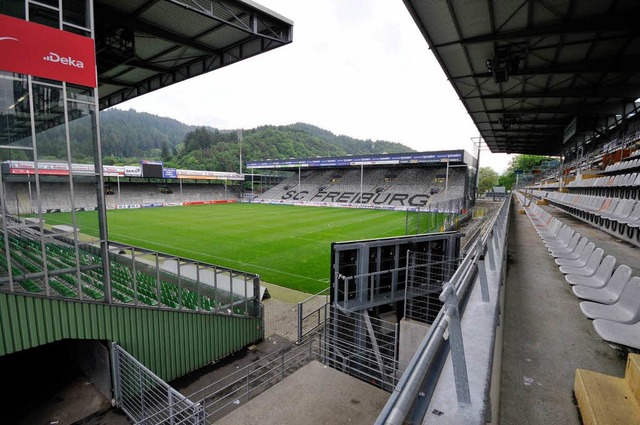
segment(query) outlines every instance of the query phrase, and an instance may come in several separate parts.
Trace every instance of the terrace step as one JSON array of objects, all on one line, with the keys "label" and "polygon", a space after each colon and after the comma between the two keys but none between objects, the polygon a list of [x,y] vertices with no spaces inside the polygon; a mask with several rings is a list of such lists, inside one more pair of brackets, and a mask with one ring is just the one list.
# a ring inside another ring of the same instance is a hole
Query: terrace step
[{"label": "terrace step", "polygon": [[636,354],[629,354],[625,376],[621,378],[583,369],[577,369],[574,384],[574,391],[584,425],[619,425],[623,424],[640,425],[640,357]]}]

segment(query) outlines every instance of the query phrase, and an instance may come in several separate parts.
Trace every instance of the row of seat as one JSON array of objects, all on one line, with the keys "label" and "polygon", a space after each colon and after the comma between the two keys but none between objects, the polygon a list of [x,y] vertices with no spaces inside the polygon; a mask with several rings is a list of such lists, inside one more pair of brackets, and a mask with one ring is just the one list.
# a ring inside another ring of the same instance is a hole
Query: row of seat
[{"label": "row of seat", "polygon": [[545,199],[555,206],[591,225],[635,245],[640,245],[640,201],[610,197],[553,192],[547,194]]},{"label": "row of seat", "polygon": [[[151,306],[157,306],[159,301],[166,307],[205,311],[217,311],[223,308],[222,302],[210,296],[214,290],[206,286],[206,294],[199,294],[193,290],[179,287],[172,283],[160,280],[159,289],[155,277],[140,271],[136,273],[135,286],[131,268],[112,260],[111,265],[111,292],[113,299],[128,304],[136,301]],[[44,291],[44,282],[40,279],[35,280],[20,278],[27,273],[42,273],[44,268],[40,242],[26,237],[9,236],[12,264],[12,273],[16,282],[27,292],[40,293]],[[104,279],[102,267],[80,272],[80,282],[76,273],[50,274],[48,279],[49,287],[60,296],[67,298],[78,298],[78,288],[87,298],[97,301],[104,300]],[[71,248],[47,242],[45,248],[47,255],[44,257],[48,271],[76,268],[76,251]],[[78,251],[79,260],[82,265],[100,265],[100,258],[83,250]],[[7,273],[8,263],[6,258],[0,254],[0,273]],[[233,307],[233,314],[245,314],[244,308]],[[0,237],[0,249],[4,252],[4,238]],[[195,286],[199,285],[195,282],[191,282]],[[225,294],[219,296],[224,298]]]},{"label": "row of seat", "polygon": [[636,158],[638,155],[635,153],[639,151],[634,151],[633,159],[628,159],[623,161],[619,161],[609,165],[604,168],[603,173],[612,173],[619,172],[624,170],[633,169],[640,167],[640,158]]},{"label": "row of seat", "polygon": [[[573,294],[581,300],[580,309],[586,317],[593,320],[593,325],[598,335],[608,342],[640,350],[640,277],[634,276],[631,268],[624,264],[618,264],[615,257],[605,254],[602,248],[596,247],[594,243],[535,204],[530,203],[525,210],[565,278],[566,282],[571,285]],[[522,204],[527,204],[524,196],[518,193],[518,198]]]},{"label": "row of seat", "polygon": [[640,185],[640,173],[636,172],[628,173],[604,176],[592,178],[583,178],[574,180],[568,183],[566,187],[613,187],[636,186]]}]

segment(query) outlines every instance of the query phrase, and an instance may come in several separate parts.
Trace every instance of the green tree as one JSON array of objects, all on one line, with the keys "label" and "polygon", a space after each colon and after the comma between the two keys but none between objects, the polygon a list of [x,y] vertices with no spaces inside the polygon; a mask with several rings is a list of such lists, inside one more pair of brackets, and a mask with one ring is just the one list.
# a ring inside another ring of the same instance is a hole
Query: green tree
[{"label": "green tree", "polygon": [[478,189],[479,193],[483,193],[491,189],[498,184],[499,176],[497,172],[490,167],[481,167],[479,170],[479,176]]},{"label": "green tree", "polygon": [[498,184],[501,186],[505,186],[507,190],[511,190],[515,184],[516,180],[516,170],[520,170],[525,173],[528,173],[535,169],[540,169],[542,161],[552,160],[553,158],[547,156],[533,155],[523,155],[517,155],[511,159],[508,169],[500,178]]},{"label": "green tree", "polygon": [[166,141],[162,141],[161,146],[161,159],[165,162],[169,161],[171,158],[171,157],[168,144]]}]

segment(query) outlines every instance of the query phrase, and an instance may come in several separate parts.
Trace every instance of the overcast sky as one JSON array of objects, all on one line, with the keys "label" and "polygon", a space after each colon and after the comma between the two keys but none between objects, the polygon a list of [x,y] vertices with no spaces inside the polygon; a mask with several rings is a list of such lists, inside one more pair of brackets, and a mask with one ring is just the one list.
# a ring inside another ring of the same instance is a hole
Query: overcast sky
[{"label": "overcast sky", "polygon": [[[176,119],[187,124],[212,126],[221,129],[254,128],[261,125],[284,125],[303,122],[355,138],[398,142],[420,151],[464,149],[474,154],[478,132],[402,2],[398,0],[256,0],[262,5],[294,21],[293,42],[288,45],[198,77],[171,86],[119,105],[121,109],[133,109]],[[481,166],[490,166],[500,173],[506,169],[510,156],[490,153],[486,148],[480,154]]]}]

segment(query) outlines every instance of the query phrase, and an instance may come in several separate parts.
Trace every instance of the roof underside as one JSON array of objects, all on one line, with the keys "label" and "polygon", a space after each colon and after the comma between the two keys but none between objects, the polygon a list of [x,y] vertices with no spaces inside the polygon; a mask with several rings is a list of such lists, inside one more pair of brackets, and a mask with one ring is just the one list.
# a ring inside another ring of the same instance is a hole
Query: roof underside
[{"label": "roof underside", "polygon": [[152,91],[208,72],[292,42],[292,22],[248,0],[95,0],[96,55],[97,59],[100,108],[104,109]]},{"label": "roof underside", "polygon": [[560,155],[583,144],[595,144],[637,111],[640,94],[640,26],[637,21],[640,11],[640,1],[631,0],[403,0],[490,150],[495,153],[510,153]]}]

